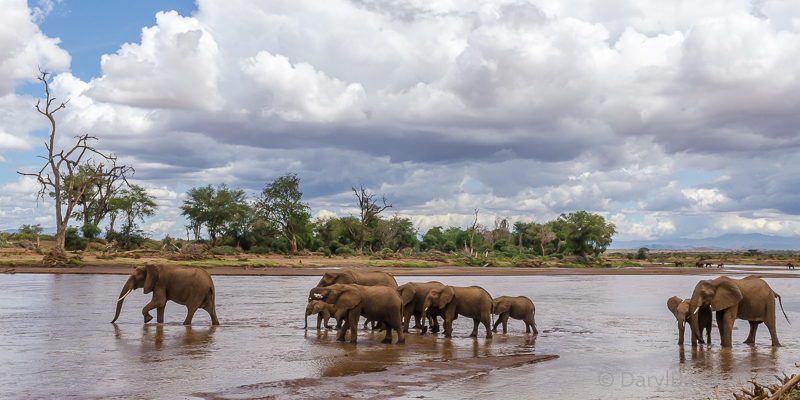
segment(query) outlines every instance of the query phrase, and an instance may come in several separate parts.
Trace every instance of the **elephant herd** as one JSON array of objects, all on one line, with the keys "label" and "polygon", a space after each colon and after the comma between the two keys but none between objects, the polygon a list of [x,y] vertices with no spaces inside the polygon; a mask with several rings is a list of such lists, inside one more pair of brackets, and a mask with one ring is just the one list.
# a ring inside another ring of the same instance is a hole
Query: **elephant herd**
[{"label": "elephant herd", "polygon": [[[447,286],[439,282],[409,283],[399,286],[393,276],[384,272],[344,270],[325,273],[316,287],[310,290],[306,312],[306,329],[308,316],[318,314],[317,329],[323,324],[329,330],[328,319],[335,318],[339,329],[337,340],[344,341],[349,329],[351,342],[356,344],[358,323],[361,317],[379,324],[386,333],[382,343],[392,343],[392,331],[397,332],[398,344],[404,344],[412,315],[416,320],[415,328],[425,335],[429,321],[433,333],[441,331],[438,319],[441,316],[445,337],[452,337],[454,320],[461,316],[472,319],[474,324],[470,337],[477,337],[480,323],[486,330],[486,338],[491,338],[499,324],[503,324],[503,334],[507,332],[508,318],[523,320],[527,333],[539,334],[534,320],[535,305],[525,296],[492,298],[486,290],[478,286],[464,287]],[[734,279],[723,276],[712,280],[702,280],[696,286],[690,298],[685,300],[675,296],[666,301],[668,308],[676,318],[679,332],[678,344],[683,346],[685,326],[689,322],[692,346],[711,342],[712,316],[715,312],[722,347],[731,347],[733,326],[736,319],[749,320],[750,332],[744,343],[754,343],[758,325],[764,323],[769,331],[773,346],[780,346],[776,331],[776,297],[787,321],[780,297],[767,283],[757,276]],[[166,302],[170,300],[187,307],[187,314],[183,325],[190,325],[194,314],[200,307],[210,314],[212,325],[219,325],[215,308],[215,288],[210,276],[205,270],[199,268],[160,264],[146,264],[135,268],[124,285],[117,303],[114,322],[118,319],[125,297],[135,289],[143,288],[145,294],[153,293],[152,299],[142,310],[145,324],[153,319],[149,312],[156,308],[158,323],[163,323]],[[490,330],[491,315],[498,315],[497,320]]]},{"label": "elephant herd", "polygon": [[[378,322],[386,333],[382,343],[393,343],[392,331],[397,332],[397,344],[404,344],[412,315],[416,322],[415,327],[424,335],[427,331],[426,321],[430,321],[432,334],[440,331],[438,317],[442,318],[445,337],[452,337],[453,321],[460,316],[473,319],[474,325],[470,337],[477,337],[480,323],[486,330],[486,338],[491,338],[498,325],[503,323],[503,333],[507,332],[507,318],[521,319],[526,325],[526,332],[538,334],[534,320],[535,308],[531,300],[525,297],[500,297],[493,299],[486,290],[478,286],[464,287],[447,286],[439,282],[409,283],[399,286],[392,275],[382,272],[346,270],[335,272],[326,272],[316,287],[311,289],[305,314],[307,327],[307,316],[317,313],[317,330],[322,324],[329,329],[328,319],[332,317],[337,320],[337,340],[345,341],[349,329],[351,343],[357,343],[357,328],[360,317],[364,316],[369,321]],[[490,330],[491,314],[499,315],[497,321]]]},{"label": "elephant herd", "polygon": [[678,344],[683,346],[685,325],[689,321],[692,346],[705,343],[702,335],[705,330],[706,340],[711,345],[712,312],[716,312],[716,319],[722,347],[731,347],[733,326],[736,319],[749,320],[750,332],[744,343],[755,344],[755,336],[759,324],[764,323],[769,331],[774,348],[780,346],[776,331],[776,315],[775,298],[777,298],[785,318],[789,321],[782,306],[781,297],[771,289],[767,283],[757,276],[749,276],[742,279],[733,279],[723,276],[712,280],[702,280],[696,286],[690,299],[684,300],[676,296],[669,299],[666,304],[676,318],[679,332]]}]

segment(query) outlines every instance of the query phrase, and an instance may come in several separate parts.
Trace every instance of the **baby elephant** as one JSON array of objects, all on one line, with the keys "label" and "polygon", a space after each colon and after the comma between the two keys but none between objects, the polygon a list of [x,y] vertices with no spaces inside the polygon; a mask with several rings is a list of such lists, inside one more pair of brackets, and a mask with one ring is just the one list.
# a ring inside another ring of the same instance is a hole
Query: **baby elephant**
[{"label": "baby elephant", "polygon": [[336,319],[336,329],[340,328],[347,311],[346,309],[335,309],[332,305],[320,300],[312,300],[307,304],[305,315],[305,324],[304,329],[307,329],[307,317],[313,314],[317,314],[317,320],[316,329],[319,330],[323,324],[326,329],[333,329],[328,324],[329,319],[332,317]]},{"label": "baby elephant", "polygon": [[382,343],[389,345],[392,341],[392,330],[396,331],[398,335],[397,344],[405,344],[405,338],[402,327],[402,300],[396,288],[383,285],[373,286],[366,286],[351,284],[334,284],[326,287],[319,287],[312,289],[309,295],[309,301],[320,300],[332,305],[337,309],[344,309],[347,314],[344,322],[337,336],[337,340],[344,341],[347,330],[351,331],[351,343],[357,343],[357,327],[361,316],[374,321],[383,322],[386,334]]},{"label": "baby elephant", "polygon": [[499,316],[493,327],[492,331],[497,333],[497,327],[501,322],[503,325],[503,334],[507,333],[507,322],[509,317],[524,321],[526,326],[526,333],[531,333],[531,329],[536,336],[538,333],[534,319],[535,311],[535,307],[531,300],[525,296],[513,297],[504,296],[493,299],[492,313]]},{"label": "baby elephant", "polygon": [[[684,345],[684,334],[686,322],[690,320],[690,299],[683,300],[676,296],[668,300],[667,304],[669,309],[674,315],[677,321],[679,334],[678,345]],[[699,307],[698,313],[698,322],[700,329],[700,337],[696,337],[692,333],[692,346],[696,346],[698,341],[702,344],[704,343],[702,335],[705,328],[706,332],[708,344],[711,344],[712,312],[710,306]]]}]

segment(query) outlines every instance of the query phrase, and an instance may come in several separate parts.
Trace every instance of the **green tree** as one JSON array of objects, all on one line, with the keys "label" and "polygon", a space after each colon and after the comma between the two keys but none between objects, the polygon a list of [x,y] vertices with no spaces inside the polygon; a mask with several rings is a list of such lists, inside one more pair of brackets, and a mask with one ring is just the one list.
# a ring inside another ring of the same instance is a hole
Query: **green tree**
[{"label": "green tree", "polygon": [[287,173],[267,183],[257,203],[257,207],[263,218],[275,227],[283,237],[289,241],[292,254],[297,253],[297,235],[309,225],[310,217],[310,206],[301,202],[302,193],[299,189],[299,179],[295,174]]},{"label": "green tree", "polygon": [[612,241],[612,236],[617,232],[614,223],[608,223],[603,216],[582,211],[566,214],[562,213],[557,220],[566,226],[566,236],[567,244],[572,253],[585,257],[591,254],[598,255],[603,252]]},{"label": "green tree", "polygon": [[130,188],[122,190],[114,197],[109,200],[113,209],[118,215],[122,215],[125,221],[121,229],[121,233],[123,237],[127,237],[136,232],[138,227],[137,221],[144,222],[145,218],[153,216],[158,206],[154,201],[155,197],[147,193],[145,189],[137,185],[131,185]]},{"label": "green tree", "polygon": [[18,233],[25,234],[35,234],[40,235],[43,231],[43,229],[40,224],[31,225],[27,224],[22,224],[18,230]]},{"label": "green tree", "polygon": [[232,224],[242,219],[251,209],[247,201],[244,191],[240,189],[230,189],[224,183],[215,189],[210,184],[204,187],[194,188],[187,191],[187,198],[181,207],[182,213],[189,221],[191,225],[197,227],[196,235],[201,227],[205,227],[211,241],[211,245],[215,246],[218,237]]},{"label": "green tree", "polygon": [[441,226],[436,226],[431,228],[423,235],[422,240],[421,246],[423,250],[436,250],[441,251],[445,243],[445,238]]}]

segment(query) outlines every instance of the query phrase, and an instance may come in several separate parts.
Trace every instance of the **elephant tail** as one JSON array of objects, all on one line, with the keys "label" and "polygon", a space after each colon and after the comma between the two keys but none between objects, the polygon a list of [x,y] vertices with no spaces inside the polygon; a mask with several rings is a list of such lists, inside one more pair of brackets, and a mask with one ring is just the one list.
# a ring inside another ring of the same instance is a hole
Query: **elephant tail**
[{"label": "elephant tail", "polygon": [[782,305],[781,297],[779,294],[775,293],[774,294],[776,298],[778,298],[780,306],[785,318],[786,318],[788,324],[789,323],[791,326],[791,322],[789,320],[787,315],[786,315]]}]

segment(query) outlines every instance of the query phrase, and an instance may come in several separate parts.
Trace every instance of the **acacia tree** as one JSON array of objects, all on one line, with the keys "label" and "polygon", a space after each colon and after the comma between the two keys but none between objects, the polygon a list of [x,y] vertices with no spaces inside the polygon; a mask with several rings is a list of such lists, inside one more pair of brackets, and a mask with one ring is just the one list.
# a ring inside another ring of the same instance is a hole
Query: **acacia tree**
[{"label": "acacia tree", "polygon": [[[129,189],[121,190],[118,195],[108,200],[110,208],[113,212],[114,219],[119,214],[123,215],[124,221],[119,237],[124,247],[128,247],[132,234],[139,232],[138,229],[137,221],[144,221],[146,217],[153,216],[158,206],[154,201],[155,197],[147,193],[144,188],[137,185],[131,185]],[[114,220],[112,219],[109,233],[113,233],[113,224]]]},{"label": "acacia tree", "polygon": [[393,206],[387,203],[385,195],[381,196],[382,205],[379,205],[375,195],[361,185],[359,190],[351,185],[351,189],[355,194],[360,212],[359,218],[346,221],[347,226],[355,245],[355,250],[357,254],[362,254],[363,245],[367,230],[370,227],[380,218],[380,213]]},{"label": "acacia tree", "polygon": [[196,227],[205,226],[210,238],[212,247],[216,245],[217,237],[227,229],[231,224],[241,220],[251,209],[247,201],[244,191],[240,189],[230,189],[223,183],[215,189],[210,185],[203,187],[190,189],[187,193],[188,197],[181,206],[182,214],[187,217],[192,225]]},{"label": "acacia tree", "polygon": [[582,211],[578,212],[560,215],[558,221],[564,223],[567,229],[566,241],[575,253],[584,257],[590,254],[598,254],[605,251],[606,247],[612,242],[612,236],[617,232],[614,223],[607,223],[603,216]]},{"label": "acacia tree", "polygon": [[310,217],[310,206],[301,202],[302,192],[299,191],[299,178],[294,173],[287,173],[271,182],[267,183],[257,204],[257,208],[267,222],[271,223],[290,244],[292,254],[297,253],[297,235],[300,229],[308,224]]},{"label": "acacia tree", "polygon": [[[36,173],[30,173],[16,172],[22,175],[35,177],[40,185],[37,199],[43,199],[51,191],[55,198],[57,248],[63,249],[64,245],[66,230],[74,209],[88,188],[97,181],[105,179],[121,179],[127,184],[126,175],[134,172],[133,167],[116,165],[116,156],[103,154],[88,144],[89,140],[98,140],[95,136],[84,134],[76,136],[77,141],[70,150],[56,151],[55,146],[56,124],[54,114],[65,107],[69,100],[56,106],[52,103],[57,99],[52,97],[49,89],[48,72],[40,70],[41,76],[36,78],[44,83],[46,98],[43,107],[40,98],[35,107],[38,112],[48,118],[51,126],[49,140],[45,145],[48,152],[46,156],[37,156],[46,160],[45,165]],[[89,172],[81,179],[74,179],[82,167]]]}]

